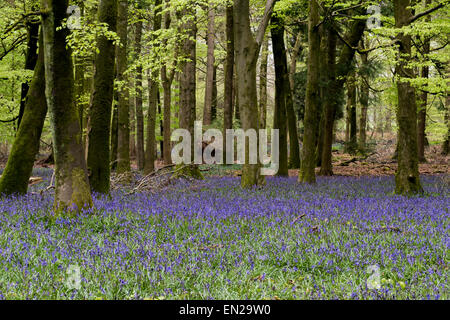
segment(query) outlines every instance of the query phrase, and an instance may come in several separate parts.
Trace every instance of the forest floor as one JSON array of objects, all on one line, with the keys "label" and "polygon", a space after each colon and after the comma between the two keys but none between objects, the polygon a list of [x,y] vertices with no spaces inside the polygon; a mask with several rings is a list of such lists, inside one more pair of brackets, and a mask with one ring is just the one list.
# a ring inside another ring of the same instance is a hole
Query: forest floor
[{"label": "forest floor", "polygon": [[421,167],[421,180],[425,193],[412,197],[394,195],[392,150],[385,147],[367,159],[348,162],[348,166],[339,165],[354,158],[339,152],[334,153],[335,177],[318,177],[315,185],[299,184],[295,177],[269,177],[264,188],[241,189],[239,176],[240,166],[200,166],[206,179],[196,181],[181,179],[158,185],[150,191],[135,188],[144,177],[135,172],[133,184],[115,185],[109,196],[94,194],[94,207],[86,210],[75,218],[63,217],[53,218],[54,189],[48,188],[54,170],[42,166],[34,169],[28,194],[0,199],[0,299],[450,299],[450,189],[447,160],[441,157],[434,146],[427,150],[428,163]]}]

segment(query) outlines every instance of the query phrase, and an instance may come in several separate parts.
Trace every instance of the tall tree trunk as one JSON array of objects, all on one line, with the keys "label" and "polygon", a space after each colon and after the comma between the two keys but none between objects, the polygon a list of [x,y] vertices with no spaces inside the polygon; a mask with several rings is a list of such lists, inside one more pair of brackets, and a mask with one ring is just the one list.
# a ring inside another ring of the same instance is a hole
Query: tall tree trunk
[{"label": "tall tree trunk", "polygon": [[319,8],[317,0],[311,0],[309,4],[308,33],[308,41],[309,45],[307,79],[306,96],[304,124],[304,131],[301,166],[299,173],[299,182],[315,183],[316,179],[315,174],[315,169],[316,159],[315,155],[317,139],[317,115],[319,108],[320,99],[319,94],[319,63],[320,41],[319,31],[317,27],[320,19]]},{"label": "tall tree trunk", "polygon": [[[108,193],[110,186],[110,143],[111,113],[113,100],[114,88],[115,64],[115,47],[112,40],[108,40],[105,36],[101,36],[98,40],[99,53],[96,55],[95,66],[94,85],[91,102],[90,111],[90,125],[88,150],[87,161],[91,190],[100,193]],[[117,1],[113,0],[101,0],[98,13],[98,19],[100,23],[106,23],[110,31],[115,32],[117,21]]]},{"label": "tall tree trunk", "polygon": [[[344,45],[341,50],[338,61],[335,66],[335,72],[333,69],[332,74],[336,75],[331,77],[332,81],[330,82],[329,89],[330,93],[327,97],[331,100],[326,101],[331,105],[325,109],[328,109],[328,122],[324,128],[324,137],[327,137],[322,146],[322,152],[321,169],[323,166],[322,174],[331,175],[332,173],[332,142],[333,130],[335,119],[335,115],[338,108],[339,99],[334,98],[339,97],[344,94],[344,86],[348,75],[353,68],[352,61],[354,57],[355,51],[353,48],[357,46],[360,41],[365,29],[366,24],[366,20],[362,19],[352,23],[347,35],[346,36],[346,40],[351,47]],[[350,128],[350,119],[347,117],[346,132],[346,142],[349,142]],[[329,53],[328,59],[334,60],[332,49]],[[333,42],[337,40],[334,39],[328,39]],[[358,14],[363,14],[363,12],[357,11]],[[336,47],[333,43],[332,47]],[[334,117],[330,117],[333,113]]]},{"label": "tall tree trunk", "polygon": [[287,143],[287,129],[286,106],[286,84],[288,71],[287,66],[286,52],[284,42],[284,28],[281,21],[276,14],[271,18],[271,33],[275,71],[275,99],[274,122],[273,129],[279,129],[279,136],[280,140],[279,145],[279,169],[277,175],[282,176],[288,176],[288,166]]},{"label": "tall tree trunk", "polygon": [[[234,25],[235,47],[236,69],[240,71],[237,74],[237,82],[239,89],[238,97],[239,99],[239,112],[243,130],[246,131],[250,129],[259,130],[259,123],[257,97],[256,82],[256,69],[257,59],[267,26],[273,11],[275,0],[269,0],[267,1],[264,15],[259,25],[255,39],[252,33],[250,26],[249,12],[249,0],[235,0],[234,5]],[[266,183],[264,178],[260,174],[260,164],[249,164],[249,143],[246,143],[245,152],[245,163],[242,170],[241,184],[244,188]]]},{"label": "tall tree trunk", "polygon": [[[396,75],[402,78],[397,80],[398,100],[397,117],[398,127],[398,168],[396,174],[396,185],[395,192],[399,194],[405,194],[423,192],[420,182],[418,166],[417,124],[417,109],[414,89],[406,79],[414,78],[413,71],[407,64],[411,57],[411,35],[403,33],[399,33],[397,37],[400,43],[399,48],[399,59],[395,69]],[[412,16],[410,0],[394,0],[394,10],[395,24],[396,28],[401,28],[409,25],[409,20]]]},{"label": "tall tree trunk", "polygon": [[[180,78],[180,128],[188,130],[191,135],[191,159],[193,164],[194,158],[194,122],[196,119],[196,44],[197,30],[195,8],[191,7],[186,7],[183,11],[185,17],[189,16],[190,18],[185,21],[182,27],[188,38],[183,40],[183,42],[181,50],[183,55],[187,60],[183,63]],[[192,165],[186,168],[186,174],[198,178],[203,178],[197,165],[192,164]]]},{"label": "tall tree trunk", "polygon": [[217,117],[217,107],[218,101],[217,82],[217,73],[218,65],[215,64],[213,68],[213,81],[212,100],[211,111],[212,121],[215,121]]},{"label": "tall tree trunk", "polygon": [[44,13],[42,20],[43,27],[46,98],[51,117],[55,162],[55,209],[59,211],[66,208],[73,210],[79,210],[86,206],[92,206],[92,202],[82,141],[82,136],[78,112],[74,104],[74,91],[73,68],[70,49],[66,46],[66,38],[68,34],[68,29],[60,27],[66,15],[68,0],[41,0],[41,6]]},{"label": "tall tree trunk", "polygon": [[234,92],[233,88],[234,82],[234,41],[233,18],[233,5],[228,5],[226,9],[226,37],[227,41],[226,50],[227,51],[225,64],[224,97],[224,126],[223,141],[223,145],[226,146],[226,129],[232,129],[233,111],[233,96]]},{"label": "tall tree trunk", "polygon": [[208,7],[208,15],[207,38],[207,69],[205,89],[205,95],[203,115],[203,125],[210,125],[212,122],[212,106],[213,92],[214,70],[214,60],[215,38],[214,33],[215,17],[214,8],[212,4]]},{"label": "tall tree trunk", "polygon": [[[27,48],[25,56],[25,70],[34,70],[37,62],[38,56],[37,49],[39,33],[39,28],[40,24],[36,23],[28,22],[26,23],[27,35]],[[28,82],[22,82],[20,107],[19,112],[17,125],[19,129],[25,109],[25,101],[29,88]]]},{"label": "tall tree trunk", "polygon": [[[165,64],[161,67],[161,80],[163,88],[163,106],[164,110],[163,125],[163,149],[161,152],[165,164],[172,164],[171,155],[171,99],[172,95],[171,90],[173,79],[174,79],[175,71],[176,70],[172,68],[169,73]],[[166,31],[170,28],[171,21],[170,16],[170,12],[166,12],[164,22]]]},{"label": "tall tree trunk", "polygon": [[357,128],[356,105],[357,101],[356,99],[357,95],[356,88],[356,81],[353,75],[347,79],[347,106],[349,114],[348,113],[349,121],[349,140],[346,147],[346,151],[350,154],[355,154],[357,147]]},{"label": "tall tree trunk", "polygon": [[[136,78],[135,82],[136,92],[136,96],[135,100],[136,104],[136,146],[137,166],[140,171],[144,169],[145,162],[144,143],[144,126],[143,103],[142,73],[142,65],[139,63],[136,69]],[[142,44],[141,46],[143,24],[142,19],[136,23],[135,46],[135,52],[136,56],[135,59],[139,60],[141,54]]]},{"label": "tall tree trunk", "polygon": [[266,128],[267,110],[267,83],[268,53],[269,49],[268,46],[269,44],[268,37],[266,37],[263,43],[262,48],[260,64],[260,71],[259,76],[260,80],[259,87],[259,104],[260,126],[261,130]]},{"label": "tall tree trunk", "polygon": [[32,80],[24,102],[24,110],[21,125],[20,125],[5,168],[1,176],[0,183],[0,194],[9,195],[17,193],[22,194],[26,193],[35,158],[39,150],[40,138],[47,111],[47,105],[45,97],[45,85],[44,54],[42,38],[42,33],[39,38],[39,53]]},{"label": "tall tree trunk", "polygon": [[[427,104],[428,96],[426,91],[423,91],[420,97],[420,104],[418,114],[418,156],[419,162],[426,162],[425,153],[426,135],[425,131],[426,127],[426,116]],[[426,36],[422,50],[424,55],[428,55],[430,52],[430,39]],[[421,77],[427,79],[429,75],[429,66],[423,66],[421,72]],[[426,7],[430,6],[431,0],[425,0]],[[431,17],[429,15],[427,18],[427,22],[431,21]]]},{"label": "tall tree trunk", "polygon": [[[116,170],[117,166],[117,161],[118,139],[118,104],[113,102],[113,112],[111,120],[111,142],[110,158],[111,168],[112,170]],[[114,95],[117,102],[117,91]]]},{"label": "tall tree trunk", "polygon": [[[147,137],[146,146],[145,167],[144,171],[147,174],[155,170],[154,163],[156,159],[156,139],[155,135],[156,119],[156,111],[158,107],[159,93],[159,83],[157,79],[160,73],[156,70],[148,70],[149,100],[149,104],[147,124]],[[153,31],[157,31],[161,29],[162,21],[161,14],[161,8],[162,0],[156,0],[155,4],[156,8],[153,18]],[[163,131],[164,137],[166,140],[166,131],[170,131],[170,124],[166,130],[165,124]],[[166,152],[166,145],[162,151]],[[166,88],[163,94],[166,95]],[[164,99],[164,104],[166,101],[166,96]],[[164,107],[166,110],[166,105],[165,103]]]},{"label": "tall tree trunk", "polygon": [[127,35],[128,17],[128,0],[118,0],[118,8],[117,31],[121,45],[117,47],[117,77],[122,86],[118,93],[118,142],[117,165],[117,172],[122,173],[130,171],[130,115],[128,82],[125,73],[128,64],[127,59],[127,45],[128,39]]},{"label": "tall tree trunk", "polygon": [[[358,145],[361,152],[365,152],[366,148],[366,140],[367,120],[367,116],[369,97],[369,87],[367,83],[363,81],[360,87],[361,89],[360,96],[361,112],[360,116],[359,135]],[[368,55],[369,54],[365,53],[360,55],[361,59],[363,65],[367,65],[368,61]]]},{"label": "tall tree trunk", "polygon": [[326,91],[326,96],[324,97],[323,128],[322,152],[319,156],[321,157],[321,162],[320,175],[329,176],[333,175],[332,166],[332,153],[328,151],[332,149],[333,135],[333,130],[337,107],[334,100],[336,99],[336,49],[337,39],[336,34],[333,30],[329,30],[327,39],[326,52],[326,61],[327,79],[328,87]]},{"label": "tall tree trunk", "polygon": [[442,155],[448,155],[450,152],[450,93],[447,93],[445,105],[446,109],[445,110],[445,122],[447,125],[447,132],[445,136],[444,142],[442,144]]}]

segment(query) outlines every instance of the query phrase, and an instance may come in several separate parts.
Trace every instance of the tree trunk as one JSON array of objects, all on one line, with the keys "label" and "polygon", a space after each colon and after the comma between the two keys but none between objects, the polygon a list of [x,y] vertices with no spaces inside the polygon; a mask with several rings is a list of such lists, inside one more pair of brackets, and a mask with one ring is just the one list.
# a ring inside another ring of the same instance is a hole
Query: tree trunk
[{"label": "tree trunk", "polygon": [[212,121],[213,86],[214,76],[214,59],[215,39],[214,34],[215,16],[213,4],[208,7],[208,13],[207,36],[207,68],[205,88],[205,95],[203,115],[203,125],[211,125]]},{"label": "tree trunk", "polygon": [[356,99],[357,95],[356,90],[356,85],[354,76],[351,76],[347,81],[347,109],[349,113],[348,115],[349,121],[349,140],[346,147],[346,152],[350,154],[355,154],[357,147],[357,128],[356,105],[357,101]]},{"label": "tree trunk", "polygon": [[[405,194],[423,192],[420,182],[418,166],[417,124],[417,109],[414,89],[407,80],[397,79],[398,101],[397,115],[398,129],[398,167],[395,180],[396,184],[395,192],[399,194]],[[395,69],[396,75],[404,79],[410,79],[414,77],[413,71],[407,64],[411,58],[411,35],[401,33],[396,37],[400,41],[399,50],[399,59]],[[395,27],[400,28],[409,25],[409,20],[412,16],[410,0],[394,0],[394,7]]]},{"label": "tree trunk", "polygon": [[74,104],[74,91],[73,68],[70,49],[66,46],[66,38],[69,29],[61,28],[62,21],[66,18],[68,0],[41,0],[42,11],[45,12],[42,21],[43,28],[46,93],[47,103],[51,117],[55,162],[55,210],[59,211],[66,208],[77,211],[86,206],[92,206],[92,202],[82,141],[82,136],[78,112]]},{"label": "tree trunk", "polygon": [[287,129],[286,106],[286,84],[288,72],[287,65],[286,52],[284,42],[284,28],[281,21],[275,14],[271,21],[271,33],[275,71],[275,99],[274,122],[273,129],[279,129],[279,169],[277,175],[282,176],[288,176],[288,166],[287,143]]},{"label": "tree trunk", "polygon": [[[361,85],[360,99],[361,109],[360,119],[359,134],[359,140],[358,142],[360,152],[365,152],[366,148],[366,140],[367,120],[367,116],[369,97],[369,88],[367,84],[363,81]],[[361,60],[363,65],[367,65],[368,61],[368,54],[361,54]]]},{"label": "tree trunk", "polygon": [[[144,169],[145,162],[144,143],[144,126],[143,103],[142,73],[142,65],[138,64],[136,71],[136,80],[135,84],[136,90],[136,96],[135,100],[136,104],[136,148],[137,166],[140,171]],[[141,19],[136,25],[135,44],[135,48],[136,60],[140,59],[142,45],[141,44],[143,23]]]},{"label": "tree trunk", "polygon": [[319,108],[320,99],[319,94],[319,63],[320,41],[319,31],[317,27],[320,19],[319,8],[317,0],[311,0],[309,4],[308,33],[308,41],[309,45],[307,79],[304,125],[304,131],[301,166],[299,173],[299,182],[315,183],[316,179],[315,174],[315,169],[316,159],[315,155],[317,139],[317,115]]},{"label": "tree trunk", "polygon": [[[154,163],[156,159],[156,139],[155,135],[156,119],[156,112],[158,105],[159,84],[157,80],[160,72],[157,71],[148,70],[149,100],[149,105],[147,123],[147,135],[146,148],[145,165],[144,172],[147,174],[155,170]],[[157,31],[161,29],[162,21],[161,14],[161,7],[162,1],[160,0],[155,1],[156,9],[153,18],[153,31]],[[165,123],[163,132],[164,138],[164,144],[166,141],[166,131],[170,132],[170,117],[169,120],[169,125],[166,130]],[[164,113],[166,113],[166,88],[164,91]],[[164,150],[160,150],[166,152],[166,148],[164,145]]]},{"label": "tree trunk", "polygon": [[[353,22],[346,38],[351,47],[344,45],[341,50],[338,61],[330,74],[335,74],[335,76],[330,76],[332,80],[329,85],[330,89],[329,90],[330,93],[327,97],[331,100],[325,101],[330,105],[324,108],[328,109],[328,113],[327,118],[329,122],[325,124],[324,137],[326,137],[326,141],[322,144],[322,152],[321,169],[323,166],[322,174],[327,175],[332,174],[332,142],[333,130],[335,119],[335,115],[338,108],[339,99],[335,99],[344,94],[344,87],[348,74],[353,68],[352,61],[354,57],[355,51],[353,48],[357,46],[360,41],[365,29],[366,24],[366,20],[363,19]],[[350,119],[346,118],[346,142],[349,142],[350,128]],[[334,60],[333,54],[332,49],[329,53],[328,60]],[[337,40],[332,38],[328,40],[333,42]],[[360,15],[364,12],[357,11]],[[336,47],[333,43],[331,47]],[[330,117],[333,113],[334,117]]]},{"label": "tree trunk", "polygon": [[326,52],[326,61],[327,79],[328,87],[326,91],[326,96],[324,97],[323,128],[322,153],[319,155],[321,158],[321,162],[320,175],[327,176],[333,175],[332,166],[332,154],[331,152],[333,140],[333,131],[337,107],[335,102],[336,96],[336,49],[337,39],[336,34],[333,30],[329,30],[327,39]]},{"label": "tree trunk", "polygon": [[259,103],[260,125],[261,130],[266,128],[267,110],[267,74],[268,62],[267,64],[268,56],[268,46],[269,44],[268,37],[266,37],[263,43],[262,48],[260,64],[260,71],[259,76],[260,80],[259,87]]},{"label": "tree trunk", "polygon": [[[164,107],[163,128],[163,149],[161,152],[165,164],[172,164],[171,155],[171,96],[171,88],[173,80],[175,74],[175,70],[173,68],[168,74],[167,70],[167,66],[163,65],[161,69],[161,80],[163,88],[163,103]],[[170,16],[170,12],[166,12],[165,17],[165,28],[167,31],[170,27],[171,21]]]},{"label": "tree trunk", "polygon": [[7,195],[16,194],[25,194],[28,188],[28,184],[36,155],[39,152],[40,138],[47,111],[47,105],[45,97],[45,85],[44,54],[42,42],[42,33],[39,39],[39,45],[40,49],[32,80],[24,102],[24,110],[22,120],[15,139],[5,168],[1,176],[0,183],[0,194]]},{"label": "tree trunk", "polygon": [[[37,49],[39,33],[39,24],[27,22],[26,26],[27,30],[27,48],[25,56],[25,70],[34,70],[37,62],[38,56]],[[25,101],[29,88],[28,82],[23,82],[21,90],[21,98],[17,126],[19,128],[25,109]]]},{"label": "tree trunk", "polygon": [[118,0],[118,7],[117,31],[121,45],[117,47],[117,77],[122,86],[118,93],[118,142],[117,165],[117,172],[122,173],[130,171],[130,119],[129,94],[127,77],[125,74],[127,67],[127,45],[128,39],[127,35],[128,17],[128,0]]},{"label": "tree trunk", "polygon": [[[258,131],[259,125],[256,83],[256,69],[257,59],[266,29],[273,11],[274,1],[268,0],[263,18],[258,28],[256,39],[254,38],[250,27],[249,8],[249,0],[235,0],[234,5],[234,28],[235,46],[236,68],[239,72],[237,75],[237,86],[239,90],[238,96],[239,100],[239,113],[242,126],[244,131],[251,129]],[[260,164],[249,164],[249,143],[246,143],[245,152],[245,163],[242,170],[241,185],[245,188],[266,183],[264,178],[260,174]]]},{"label": "tree trunk", "polygon": [[233,97],[234,89],[233,91],[234,79],[234,41],[233,18],[233,6],[229,4],[226,8],[226,37],[227,41],[226,50],[227,51],[225,64],[224,97],[224,124],[223,141],[223,145],[226,146],[226,129],[232,129],[233,111]]},{"label": "tree trunk", "polygon": [[202,178],[202,176],[198,166],[193,164],[194,160],[194,122],[196,119],[196,44],[197,30],[195,8],[185,8],[183,13],[184,17],[191,17],[185,21],[182,27],[188,38],[183,40],[182,49],[183,56],[187,59],[182,66],[182,71],[180,75],[180,128],[188,130],[191,135],[191,163],[192,165],[187,168],[185,173],[196,178]]},{"label": "tree trunk", "polygon": [[[108,193],[110,186],[110,143],[109,145],[111,122],[111,114],[114,90],[115,62],[115,47],[112,41],[103,36],[98,39],[99,52],[96,56],[95,65],[94,85],[91,102],[90,111],[90,125],[87,164],[88,165],[91,190],[100,193]],[[117,16],[117,1],[113,0],[101,0],[98,14],[99,23],[106,23],[110,31],[116,32]]]}]

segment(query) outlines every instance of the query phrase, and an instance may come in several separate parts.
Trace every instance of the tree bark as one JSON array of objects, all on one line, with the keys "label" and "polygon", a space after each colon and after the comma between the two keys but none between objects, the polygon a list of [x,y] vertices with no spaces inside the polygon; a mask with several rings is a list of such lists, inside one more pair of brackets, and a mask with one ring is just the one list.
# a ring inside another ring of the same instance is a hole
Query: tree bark
[{"label": "tree bark", "polygon": [[68,0],[41,0],[41,9],[44,13],[42,18],[44,45],[44,53],[46,92],[46,98],[51,120],[55,162],[55,208],[58,212],[66,208],[75,211],[87,206],[92,206],[92,202],[82,141],[82,136],[78,112],[74,104],[74,91],[73,68],[70,49],[66,46],[66,38],[68,34],[68,29],[60,28],[63,20],[66,16]]},{"label": "tree bark", "polygon": [[[360,87],[360,96],[361,112],[360,117],[359,134],[358,147],[361,152],[365,152],[366,148],[366,141],[367,119],[367,115],[369,99],[369,87],[366,82],[363,81]],[[360,55],[361,59],[363,65],[367,65],[368,61],[368,55],[369,54],[365,53]]]},{"label": "tree bark", "polygon": [[[144,126],[143,103],[142,73],[142,66],[139,62],[136,71],[136,77],[135,81],[136,93],[135,103],[136,109],[136,148],[137,166],[140,171],[144,170],[145,161],[144,142]],[[143,24],[142,19],[136,23],[135,46],[135,59],[139,60],[140,58],[142,46],[141,42],[142,38],[142,32]]]},{"label": "tree bark", "polygon": [[[398,128],[398,167],[395,180],[396,184],[395,192],[399,194],[406,194],[423,192],[419,177],[418,162],[417,125],[417,110],[415,94],[415,90],[406,79],[414,78],[413,70],[408,66],[408,62],[411,58],[411,35],[403,33],[399,33],[397,37],[399,41],[399,59],[395,69],[396,75],[402,78],[397,80],[398,100],[397,116]],[[394,0],[394,10],[395,24],[396,28],[401,28],[409,25],[409,19],[413,16],[410,7],[410,0]]]},{"label": "tree bark", "polygon": [[40,139],[47,111],[47,105],[45,97],[45,83],[44,54],[42,38],[42,33],[39,38],[39,53],[31,83],[24,102],[24,108],[22,120],[20,125],[5,168],[1,176],[0,183],[0,194],[6,195],[17,194],[24,194],[27,192],[29,179],[32,172],[34,162],[36,155],[39,151]]},{"label": "tree bark", "polygon": [[121,44],[117,49],[117,77],[122,86],[118,93],[118,142],[117,165],[117,173],[130,172],[130,118],[129,95],[127,76],[125,74],[128,65],[127,58],[127,46],[128,38],[127,34],[128,18],[128,0],[118,0],[118,7],[117,31]]},{"label": "tree bark", "polygon": [[[157,80],[159,73],[157,70],[148,70],[149,100],[149,105],[147,123],[147,135],[146,148],[145,165],[144,172],[147,174],[155,170],[154,163],[156,159],[156,139],[155,135],[156,119],[156,112],[158,105],[159,84]],[[158,31],[161,27],[162,23],[161,12],[161,7],[162,1],[160,0],[155,1],[156,9],[153,18],[153,31]],[[164,137],[164,144],[166,141],[166,131],[170,133],[170,116],[169,119],[169,125],[167,128],[164,123],[163,133]],[[166,87],[164,90],[164,114],[166,111]],[[166,152],[166,145],[162,151]],[[165,83],[163,78],[163,84]]]},{"label": "tree bark", "polygon": [[[35,23],[28,22],[26,23],[27,33],[27,48],[25,56],[25,70],[34,70],[37,62],[38,56],[37,49],[39,33],[39,24]],[[23,82],[21,90],[21,98],[17,126],[19,128],[25,109],[25,101],[29,88],[28,82]]]},{"label": "tree bark", "polygon": [[315,170],[316,159],[315,155],[317,139],[317,115],[319,108],[320,99],[319,94],[319,63],[320,41],[319,29],[317,27],[320,19],[319,8],[317,0],[311,0],[309,4],[308,31],[308,41],[309,45],[307,79],[306,96],[304,124],[304,131],[302,155],[301,167],[299,173],[299,182],[312,183],[316,183]]},{"label": "tree bark", "polygon": [[[111,113],[113,100],[114,88],[115,58],[115,47],[112,41],[103,36],[98,39],[99,52],[96,56],[95,65],[94,85],[91,102],[90,111],[90,124],[89,139],[87,161],[91,190],[100,193],[108,193],[110,186],[110,143]],[[107,24],[110,31],[116,32],[117,16],[117,1],[113,0],[102,0],[99,7],[98,16],[99,22]]]},{"label": "tree bark", "polygon": [[321,157],[321,166],[319,174],[325,176],[329,176],[333,175],[332,166],[332,153],[328,151],[332,150],[333,135],[333,131],[337,107],[335,102],[336,96],[336,50],[337,40],[336,33],[332,30],[328,30],[328,33],[326,49],[326,61],[327,79],[328,87],[326,91],[326,96],[324,97],[323,128],[322,152],[319,156]]},{"label": "tree bark", "polygon": [[[236,69],[240,71],[237,74],[237,87],[239,87],[238,97],[239,99],[239,112],[243,130],[246,131],[250,129],[259,130],[259,123],[257,97],[256,82],[256,69],[257,59],[267,26],[271,17],[275,1],[271,0],[267,1],[264,15],[259,25],[255,39],[250,28],[249,9],[249,0],[235,0],[234,5],[234,27],[235,47]],[[241,183],[242,187],[246,188],[251,186],[264,184],[265,180],[260,174],[260,164],[249,164],[249,144],[246,142],[245,157],[245,163],[242,170]]]},{"label": "tree bark", "polygon": [[226,129],[232,129],[233,111],[233,96],[234,92],[233,88],[234,82],[234,40],[233,17],[233,6],[229,4],[226,8],[226,37],[227,41],[226,50],[225,72],[224,89],[224,123],[223,142],[226,147]]},{"label": "tree bark", "polygon": [[288,176],[288,166],[287,143],[287,128],[286,105],[286,87],[285,82],[288,81],[287,76],[288,72],[287,67],[286,52],[284,42],[284,28],[281,21],[276,14],[271,18],[271,33],[275,70],[275,99],[274,122],[273,129],[279,129],[279,169],[277,175],[280,176]]},{"label": "tree bark", "polygon": [[260,62],[260,70],[259,77],[260,81],[259,86],[259,104],[260,126],[261,130],[266,128],[267,110],[267,75],[268,61],[267,63],[268,57],[268,48],[269,42],[267,37],[263,42],[261,55]]},{"label": "tree bark", "polygon": [[214,31],[215,19],[215,15],[213,5],[208,6],[208,13],[207,36],[207,68],[205,88],[205,95],[203,115],[203,125],[211,125],[212,121],[213,86],[214,76],[214,58],[215,40]]}]

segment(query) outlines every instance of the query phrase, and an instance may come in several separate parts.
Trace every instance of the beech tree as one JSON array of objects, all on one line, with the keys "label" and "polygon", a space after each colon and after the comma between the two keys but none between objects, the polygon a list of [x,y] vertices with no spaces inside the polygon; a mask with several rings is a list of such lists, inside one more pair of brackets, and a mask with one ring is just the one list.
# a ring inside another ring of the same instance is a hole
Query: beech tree
[{"label": "beech tree", "polygon": [[42,19],[44,48],[45,80],[45,88],[47,104],[49,109],[52,129],[55,163],[55,209],[59,211],[66,208],[78,210],[86,206],[92,206],[92,202],[82,141],[82,136],[78,111],[75,107],[73,96],[74,90],[73,67],[70,50],[66,44],[66,38],[69,30],[61,25],[66,16],[68,0],[41,0]]}]

